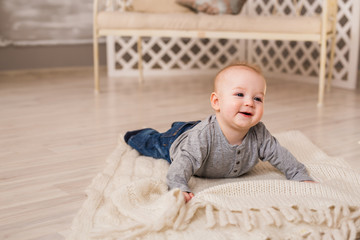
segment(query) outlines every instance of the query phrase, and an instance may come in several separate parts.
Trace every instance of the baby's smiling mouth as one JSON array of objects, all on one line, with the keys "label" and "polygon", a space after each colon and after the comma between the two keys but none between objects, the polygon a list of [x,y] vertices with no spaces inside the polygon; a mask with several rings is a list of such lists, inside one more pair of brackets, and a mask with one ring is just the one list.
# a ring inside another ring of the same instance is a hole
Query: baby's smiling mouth
[{"label": "baby's smiling mouth", "polygon": [[252,116],[252,113],[246,112],[239,112],[243,115],[248,116]]}]

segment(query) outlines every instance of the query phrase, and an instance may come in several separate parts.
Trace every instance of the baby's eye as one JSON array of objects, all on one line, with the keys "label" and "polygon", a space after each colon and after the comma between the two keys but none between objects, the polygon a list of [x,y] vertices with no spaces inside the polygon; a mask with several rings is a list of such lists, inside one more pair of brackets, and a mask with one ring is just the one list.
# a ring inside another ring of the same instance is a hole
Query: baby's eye
[{"label": "baby's eye", "polygon": [[240,97],[244,97],[244,94],[242,93],[237,93],[236,96]]},{"label": "baby's eye", "polygon": [[259,102],[263,102],[262,98],[258,97],[255,97],[254,100]]}]

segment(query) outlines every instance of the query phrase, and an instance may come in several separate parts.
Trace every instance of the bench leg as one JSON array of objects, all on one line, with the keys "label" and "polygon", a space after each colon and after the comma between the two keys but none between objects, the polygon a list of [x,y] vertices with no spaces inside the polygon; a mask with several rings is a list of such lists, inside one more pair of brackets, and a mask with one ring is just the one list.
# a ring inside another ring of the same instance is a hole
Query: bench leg
[{"label": "bench leg", "polygon": [[324,99],[325,81],[325,77],[326,59],[326,54],[327,46],[326,48],[327,40],[325,36],[324,36],[321,41],[320,63],[319,80],[318,100],[318,107],[320,107],[323,105]]},{"label": "bench leg", "polygon": [[100,90],[99,83],[99,54],[98,39],[96,35],[97,34],[94,34],[93,41],[93,45],[94,69],[94,89],[96,94],[98,94]]},{"label": "bench leg", "polygon": [[336,36],[334,32],[331,37],[331,46],[330,59],[328,67],[329,67],[329,73],[327,81],[327,91],[329,92],[331,89],[331,85],[333,74],[334,66],[334,59],[336,43]]},{"label": "bench leg", "polygon": [[142,40],[140,35],[138,38],[137,46],[138,56],[138,62],[139,78],[139,82],[142,83],[143,83],[144,79],[143,81],[143,67],[142,50]]}]

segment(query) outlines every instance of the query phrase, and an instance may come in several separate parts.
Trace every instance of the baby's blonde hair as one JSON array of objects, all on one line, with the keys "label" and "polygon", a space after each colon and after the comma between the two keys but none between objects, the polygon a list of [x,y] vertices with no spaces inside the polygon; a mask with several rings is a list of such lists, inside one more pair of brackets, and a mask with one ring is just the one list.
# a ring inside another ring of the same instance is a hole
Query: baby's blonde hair
[{"label": "baby's blonde hair", "polygon": [[216,75],[214,79],[214,91],[216,91],[217,86],[217,82],[221,75],[227,70],[233,67],[244,67],[252,70],[257,73],[265,79],[265,78],[262,72],[260,67],[258,65],[242,61],[238,61],[240,62],[234,62],[220,70]]}]

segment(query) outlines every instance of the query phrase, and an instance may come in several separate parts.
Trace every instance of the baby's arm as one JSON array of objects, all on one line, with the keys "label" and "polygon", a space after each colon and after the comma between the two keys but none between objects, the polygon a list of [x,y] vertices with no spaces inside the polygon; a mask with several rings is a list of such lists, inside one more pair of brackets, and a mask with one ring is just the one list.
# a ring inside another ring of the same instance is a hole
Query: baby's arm
[{"label": "baby's arm", "polygon": [[187,159],[181,158],[183,159],[176,160],[172,162],[169,168],[167,176],[167,184],[169,187],[169,189],[179,188],[182,192],[186,203],[191,200],[194,195],[188,185],[188,182],[193,174],[193,170],[192,172],[193,167],[190,161]]},{"label": "baby's arm", "polygon": [[260,159],[264,161],[269,161],[269,163],[285,174],[286,178],[290,180],[294,180],[303,182],[308,181],[314,182],[313,180],[309,175],[305,166],[296,159],[286,148],[282,147],[275,137],[272,136],[268,130],[264,127],[262,130],[262,141],[261,146],[259,151]]},{"label": "baby's arm", "polygon": [[208,153],[208,146],[207,142],[208,134],[201,131],[196,131],[192,129],[179,136],[179,137],[173,144],[170,149],[170,155],[172,162],[169,167],[167,175],[167,184],[170,190],[175,188],[179,188],[184,194],[186,201],[190,200],[194,196],[188,184],[190,179],[200,168],[204,160]]},{"label": "baby's arm", "polygon": [[279,170],[285,174],[286,178],[290,180],[294,180],[303,182],[308,181],[313,181],[313,180],[309,175],[305,166],[296,159],[287,149],[283,147],[278,144],[275,151],[274,155],[269,160],[270,163]]},{"label": "baby's arm", "polygon": [[196,172],[200,168],[202,161],[197,160],[202,158],[200,157],[195,157],[187,151],[180,151],[173,155],[173,160],[169,167],[167,175],[167,184],[170,190],[175,188],[179,188],[183,193],[186,202],[188,202],[194,195],[188,184],[190,179]]},{"label": "baby's arm", "polygon": [[194,169],[192,164],[190,160],[184,157],[180,158],[177,158],[170,164],[167,175],[167,184],[170,190],[175,188],[179,188],[182,192],[192,192],[188,185],[188,183],[190,179],[193,175],[194,174],[193,169]]}]

